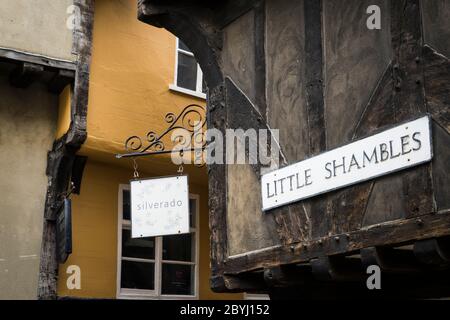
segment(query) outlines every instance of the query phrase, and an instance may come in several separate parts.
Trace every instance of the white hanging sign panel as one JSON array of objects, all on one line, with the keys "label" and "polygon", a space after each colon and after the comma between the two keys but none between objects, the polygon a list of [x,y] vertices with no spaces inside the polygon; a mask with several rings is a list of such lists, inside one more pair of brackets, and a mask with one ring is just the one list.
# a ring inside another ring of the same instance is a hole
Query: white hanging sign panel
[{"label": "white hanging sign panel", "polygon": [[188,179],[187,175],[178,176],[144,179],[131,181],[131,228],[132,238],[148,237],[188,233],[190,232],[189,215],[189,202]]},{"label": "white hanging sign panel", "polygon": [[261,181],[262,202],[263,210],[267,210],[281,206],[340,188],[411,167],[430,161],[432,157],[431,130],[429,115],[412,121],[405,123],[379,133],[302,161],[266,174],[262,176]]}]

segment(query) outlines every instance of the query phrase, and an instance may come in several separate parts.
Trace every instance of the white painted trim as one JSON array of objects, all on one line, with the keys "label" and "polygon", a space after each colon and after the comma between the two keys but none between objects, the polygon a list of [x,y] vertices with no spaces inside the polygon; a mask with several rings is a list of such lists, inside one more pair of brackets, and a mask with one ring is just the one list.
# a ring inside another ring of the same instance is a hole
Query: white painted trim
[{"label": "white painted trim", "polygon": [[270,299],[269,295],[265,294],[256,294],[244,293],[244,300],[270,300]]},{"label": "white painted trim", "polygon": [[129,257],[121,257],[121,260],[124,261],[137,262],[150,263],[154,263],[157,261],[154,259],[145,259]]},{"label": "white painted trim", "polygon": [[191,265],[191,266],[196,264],[194,260],[194,262],[183,261],[169,260],[161,260],[162,263],[170,264],[187,265]]},{"label": "white painted trim", "polygon": [[[162,299],[173,300],[177,299],[192,300],[198,299],[199,293],[199,240],[200,242],[199,230],[200,216],[199,218],[200,197],[196,194],[189,194],[189,200],[193,199],[196,203],[195,218],[195,228],[191,228],[191,232],[195,232],[195,255],[194,262],[174,261],[162,259],[162,237],[155,237],[155,259],[124,258],[125,260],[146,262],[155,264],[155,290],[127,289],[121,289],[121,272],[122,250],[121,246],[122,240],[122,229],[124,225],[122,209],[123,207],[123,190],[130,190],[130,185],[120,184],[118,198],[118,221],[117,226],[118,230],[117,253],[116,295],[116,299],[136,299],[157,300]],[[194,266],[194,295],[165,295],[161,294],[162,269],[162,263]],[[130,227],[127,223],[125,226]]]},{"label": "white painted trim", "polygon": [[180,39],[176,38],[176,44],[175,57],[174,80],[173,84],[170,84],[168,89],[175,90],[171,88],[178,88],[177,84],[178,82],[178,54],[179,40]]},{"label": "white painted trim", "polygon": [[170,84],[169,87],[170,90],[186,94],[200,98],[206,100],[206,94],[202,92],[199,92],[184,88],[178,86],[174,84]]},{"label": "white painted trim", "polygon": [[175,62],[174,75],[174,80],[173,84],[170,84],[169,87],[170,90],[186,94],[200,98],[206,100],[206,94],[202,92],[203,78],[203,73],[198,62],[197,64],[196,87],[196,91],[185,88],[177,86],[178,80],[178,53],[181,53],[190,56],[194,57],[194,53],[179,48],[179,40],[180,39],[176,38]]},{"label": "white painted trim", "polygon": [[195,266],[194,270],[195,274],[195,280],[194,295],[198,300],[199,294],[199,259],[200,253],[199,251],[200,247],[199,245],[200,239],[200,197],[198,194],[191,194],[189,195],[190,199],[194,199],[196,203],[195,218]]},{"label": "white painted trim", "polygon": [[197,62],[197,74],[196,81],[197,79],[196,88],[196,92],[204,94],[202,90],[203,80],[203,73],[199,64]]},{"label": "white painted trim", "polygon": [[194,57],[194,54],[192,52],[181,49],[177,47],[177,51],[180,53],[193,57]]},{"label": "white painted trim", "polygon": [[118,216],[117,225],[117,234],[118,234],[116,246],[117,246],[116,279],[116,297],[119,297],[121,293],[121,258],[122,250],[121,246],[122,240],[122,232],[123,216],[122,212],[123,196],[123,190],[129,190],[129,186],[120,183],[118,190],[118,195],[117,218]]}]

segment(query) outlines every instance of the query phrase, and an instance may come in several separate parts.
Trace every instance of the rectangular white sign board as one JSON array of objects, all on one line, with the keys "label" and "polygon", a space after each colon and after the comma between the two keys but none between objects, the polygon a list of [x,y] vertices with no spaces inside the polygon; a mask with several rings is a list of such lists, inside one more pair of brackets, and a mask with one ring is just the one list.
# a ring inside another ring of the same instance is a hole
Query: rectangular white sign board
[{"label": "rectangular white sign board", "polygon": [[187,176],[175,176],[169,177],[155,178],[131,181],[131,228],[132,238],[136,238],[180,234],[190,232],[189,217],[189,203],[188,180]]},{"label": "rectangular white sign board", "polygon": [[264,211],[291,203],[333,190],[364,181],[396,171],[411,167],[432,160],[432,154],[430,118],[426,116],[373,135],[291,165],[263,175],[261,179],[262,205]]}]

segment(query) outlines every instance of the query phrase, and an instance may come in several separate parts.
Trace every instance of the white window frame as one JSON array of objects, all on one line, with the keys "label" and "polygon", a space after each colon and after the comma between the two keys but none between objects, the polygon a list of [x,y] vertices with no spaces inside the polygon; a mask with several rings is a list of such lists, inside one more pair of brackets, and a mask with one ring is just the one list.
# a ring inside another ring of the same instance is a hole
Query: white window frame
[{"label": "white window frame", "polygon": [[268,294],[258,294],[248,293],[244,293],[244,300],[270,300],[270,298]]},{"label": "white window frame", "polygon": [[169,85],[169,89],[174,91],[179,92],[197,97],[202,99],[206,99],[206,94],[202,92],[203,84],[203,73],[198,62],[197,64],[196,91],[185,88],[177,86],[178,80],[178,59],[179,53],[194,57],[194,53],[179,48],[179,40],[177,37],[176,39],[175,62],[174,83]]},{"label": "white window frame", "polygon": [[[123,191],[126,190],[130,191],[130,185],[120,184],[118,198],[118,217],[117,266],[116,299],[141,299],[158,300],[156,299],[175,300],[179,299],[188,300],[197,300],[199,293],[199,213],[200,197],[196,194],[189,194],[189,200],[195,200],[196,203],[194,215],[195,223],[195,228],[190,228],[190,231],[195,233],[195,257],[194,262],[162,260],[163,237],[155,237],[155,259],[150,259],[128,258],[125,260],[135,261],[150,262],[153,260],[155,267],[155,282],[154,290],[134,289],[121,288],[121,272],[122,250],[122,228],[125,226],[131,228],[131,222],[123,219]],[[194,291],[194,295],[171,295],[161,294],[162,276],[162,263],[186,265],[194,265]]]}]

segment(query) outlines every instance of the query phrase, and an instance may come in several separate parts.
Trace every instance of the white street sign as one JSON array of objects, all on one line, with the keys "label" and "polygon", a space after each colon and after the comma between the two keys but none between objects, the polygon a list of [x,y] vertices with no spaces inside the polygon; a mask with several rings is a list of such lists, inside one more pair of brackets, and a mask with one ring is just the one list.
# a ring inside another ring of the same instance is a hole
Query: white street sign
[{"label": "white street sign", "polygon": [[189,233],[189,203],[188,180],[187,176],[175,176],[171,177],[165,177],[131,181],[131,227],[132,238],[136,238]]},{"label": "white street sign", "polygon": [[335,149],[294,164],[263,175],[261,180],[262,200],[263,210],[268,210],[333,190],[364,181],[396,171],[408,168],[432,160],[430,118],[426,116],[382,132]]}]

